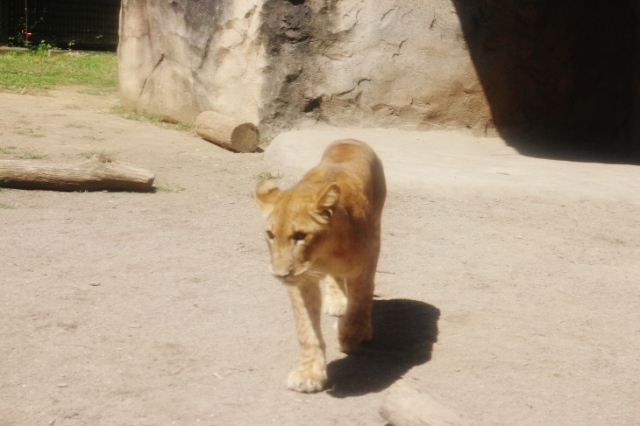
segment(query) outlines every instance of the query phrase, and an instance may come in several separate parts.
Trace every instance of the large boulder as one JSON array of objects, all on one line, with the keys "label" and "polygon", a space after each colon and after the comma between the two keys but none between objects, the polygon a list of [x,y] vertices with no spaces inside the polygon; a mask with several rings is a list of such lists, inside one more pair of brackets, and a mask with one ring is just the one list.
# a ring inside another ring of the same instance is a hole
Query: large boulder
[{"label": "large boulder", "polygon": [[462,126],[483,131],[490,123],[490,110],[467,48],[456,10],[450,0],[415,1],[379,0],[375,2],[358,0],[293,2],[278,0],[266,0],[263,9],[263,34],[265,38],[269,68],[268,78],[263,89],[265,104],[260,118],[277,125],[286,126],[291,120],[302,117],[317,118],[340,126],[425,127]]},{"label": "large boulder", "polygon": [[376,2],[357,0],[330,1],[326,0],[225,0],[175,1],[122,0],[119,54],[121,95],[125,107],[179,121],[194,121],[199,112],[210,109],[270,128],[288,127],[302,120],[321,120],[338,125],[424,127],[462,126],[481,131],[491,127],[490,110],[469,54],[455,8],[450,0],[415,1],[380,0]]},{"label": "large boulder", "polygon": [[118,48],[120,89],[123,106],[144,113],[152,113],[176,121],[193,122],[201,111],[212,110],[236,116],[242,120],[256,122],[260,121],[261,96],[266,61],[264,49],[258,1],[218,0],[181,0],[157,2],[150,0],[123,0],[121,5],[120,28],[120,43]]},{"label": "large boulder", "polygon": [[122,0],[119,49],[121,94],[124,107],[180,121],[193,121],[202,110],[213,110],[259,126],[266,134],[305,121],[322,121],[340,126],[395,127],[414,129],[466,128],[477,134],[499,133],[511,141],[527,136],[611,147],[626,152],[639,147],[630,135],[638,135],[640,75],[636,72],[640,42],[639,9],[635,2],[628,0],[601,5],[580,0],[515,2],[511,0],[374,0],[174,0],[170,1]]}]

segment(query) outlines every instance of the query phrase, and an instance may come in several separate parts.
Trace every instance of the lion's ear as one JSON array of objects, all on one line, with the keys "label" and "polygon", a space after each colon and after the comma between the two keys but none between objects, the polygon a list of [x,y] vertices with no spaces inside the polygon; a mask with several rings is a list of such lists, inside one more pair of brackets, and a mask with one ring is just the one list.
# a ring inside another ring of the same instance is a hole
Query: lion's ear
[{"label": "lion's ear", "polygon": [[315,209],[312,213],[312,215],[318,222],[326,224],[332,216],[334,208],[340,197],[341,193],[340,187],[335,183],[330,183],[324,190],[319,198]]},{"label": "lion's ear", "polygon": [[272,180],[264,180],[259,182],[256,188],[255,195],[257,201],[264,214],[267,215],[273,210],[273,206],[280,192],[279,188],[275,184]]}]

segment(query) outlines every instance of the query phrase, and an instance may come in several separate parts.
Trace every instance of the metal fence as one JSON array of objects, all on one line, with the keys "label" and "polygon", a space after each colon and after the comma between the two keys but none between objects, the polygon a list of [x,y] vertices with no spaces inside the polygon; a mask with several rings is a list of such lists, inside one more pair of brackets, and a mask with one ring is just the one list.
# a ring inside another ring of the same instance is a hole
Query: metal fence
[{"label": "metal fence", "polygon": [[0,16],[5,22],[7,33],[8,43],[13,45],[38,44],[42,40],[61,48],[74,47],[113,50],[118,46],[118,28],[120,0],[0,0],[4,5],[5,16]]}]

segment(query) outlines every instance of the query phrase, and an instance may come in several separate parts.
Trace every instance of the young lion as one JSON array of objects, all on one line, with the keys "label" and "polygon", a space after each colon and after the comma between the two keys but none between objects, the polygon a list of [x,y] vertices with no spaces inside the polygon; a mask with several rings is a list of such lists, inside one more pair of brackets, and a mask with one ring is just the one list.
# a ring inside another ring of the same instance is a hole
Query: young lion
[{"label": "young lion", "polygon": [[368,144],[355,140],[341,140],[333,143],[325,150],[321,162],[307,173],[296,186],[281,192],[272,181],[263,181],[256,187],[256,198],[266,219],[266,239],[271,255],[270,272],[286,285],[295,315],[297,335],[301,350],[299,366],[288,376],[288,388],[301,392],[314,392],[322,389],[327,379],[324,343],[320,328],[321,292],[318,282],[324,278],[326,287],[324,312],[340,317],[338,329],[340,348],[345,353],[353,352],[363,340],[370,340],[372,336],[371,313],[375,274],[380,249],[381,215],[386,195],[386,185],[382,163]]}]

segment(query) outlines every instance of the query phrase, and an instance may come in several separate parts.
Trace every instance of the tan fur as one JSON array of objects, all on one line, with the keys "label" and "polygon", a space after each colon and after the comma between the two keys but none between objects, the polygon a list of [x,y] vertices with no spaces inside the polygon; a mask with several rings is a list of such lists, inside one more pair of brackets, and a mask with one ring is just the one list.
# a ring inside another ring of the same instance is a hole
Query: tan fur
[{"label": "tan fur", "polygon": [[296,320],[297,335],[301,350],[299,366],[289,374],[288,388],[302,392],[314,392],[322,389],[326,381],[325,345],[320,329],[321,295],[319,282],[324,279],[326,285],[324,311],[340,318],[338,331],[340,348],[345,353],[353,352],[363,340],[372,339],[371,312],[375,272],[379,254],[381,217],[386,194],[385,178],[381,161],[367,144],[354,140],[342,140],[333,143],[325,151],[320,163],[308,172],[296,186],[281,192],[272,181],[263,181],[256,187],[256,198],[266,218],[266,237],[271,255],[270,269],[272,274],[286,284]]}]

